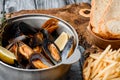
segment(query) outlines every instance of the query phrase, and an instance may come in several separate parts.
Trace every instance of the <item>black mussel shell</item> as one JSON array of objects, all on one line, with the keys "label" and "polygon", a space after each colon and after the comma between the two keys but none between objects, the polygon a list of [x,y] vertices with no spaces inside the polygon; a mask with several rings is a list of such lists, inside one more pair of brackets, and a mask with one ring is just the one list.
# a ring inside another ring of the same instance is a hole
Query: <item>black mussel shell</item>
[{"label": "black mussel shell", "polygon": [[25,35],[32,35],[38,32],[39,31],[26,23],[22,22],[20,22],[18,26],[21,32]]},{"label": "black mussel shell", "polygon": [[[2,46],[4,47],[8,45],[9,44],[9,40],[15,38],[16,36],[20,34],[18,28],[17,29],[17,24],[19,23],[15,22],[14,23],[10,22],[12,23],[6,23],[4,30],[2,34]],[[19,34],[18,34],[18,33],[19,33]]]},{"label": "black mussel shell", "polygon": [[19,36],[24,35],[25,35],[29,36],[34,34],[38,32],[38,30],[27,24],[23,22],[19,21],[15,22],[12,22],[6,25],[2,34],[2,46],[4,46],[4,47],[8,45],[10,40],[13,39],[14,39]]},{"label": "black mussel shell", "polygon": [[48,31],[42,28],[39,30],[43,35],[44,40],[47,39],[49,39],[49,35]]},{"label": "black mussel shell", "polygon": [[43,34],[40,32],[37,33],[30,39],[29,46],[33,48],[37,46],[41,46],[43,42]]},{"label": "black mussel shell", "polygon": [[63,60],[67,59],[73,52],[74,44],[74,38],[75,37],[71,36],[65,46],[63,50],[61,55],[62,59]]}]

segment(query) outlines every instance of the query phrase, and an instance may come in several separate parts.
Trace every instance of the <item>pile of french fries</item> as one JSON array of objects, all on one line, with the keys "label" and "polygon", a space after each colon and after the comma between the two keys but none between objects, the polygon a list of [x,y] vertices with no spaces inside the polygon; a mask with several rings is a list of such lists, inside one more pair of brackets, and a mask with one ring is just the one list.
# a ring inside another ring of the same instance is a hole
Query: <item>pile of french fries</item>
[{"label": "pile of french fries", "polygon": [[103,52],[95,53],[91,53],[87,59],[86,60],[83,67],[83,72],[84,80],[120,80],[120,49],[116,50],[112,50],[110,44]]}]

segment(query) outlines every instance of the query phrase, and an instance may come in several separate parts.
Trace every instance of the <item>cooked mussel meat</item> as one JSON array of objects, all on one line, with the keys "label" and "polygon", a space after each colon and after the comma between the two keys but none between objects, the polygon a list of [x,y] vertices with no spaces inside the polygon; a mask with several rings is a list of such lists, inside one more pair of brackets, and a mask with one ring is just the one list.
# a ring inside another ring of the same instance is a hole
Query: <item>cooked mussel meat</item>
[{"label": "cooked mussel meat", "polygon": [[57,29],[58,27],[58,20],[54,18],[52,18],[48,20],[43,24],[42,28],[46,30],[50,33],[51,33]]},{"label": "cooked mussel meat", "polygon": [[32,54],[34,53],[32,49],[24,43],[21,41],[17,41],[19,42],[12,43],[7,46],[7,49],[11,51],[13,54],[14,52],[14,56],[15,55],[19,65],[24,68],[26,68],[26,67],[29,63],[29,59]]},{"label": "cooked mussel meat", "polygon": [[61,62],[61,56],[59,48],[58,48],[54,42],[49,41],[45,41],[43,45],[43,49],[45,53],[50,59],[54,64],[56,64],[60,62]]},{"label": "cooked mussel meat", "polygon": [[34,53],[32,49],[24,43],[22,42],[17,42],[18,45],[17,56],[18,63],[24,68],[26,68],[29,63],[29,59],[32,54]]},{"label": "cooked mussel meat", "polygon": [[19,54],[22,55],[27,59],[29,59],[32,53],[33,54],[34,53],[32,49],[27,45],[24,43],[20,41],[18,43],[17,41],[18,47],[18,51],[17,52],[19,56]]},{"label": "cooked mussel meat", "polygon": [[17,58],[17,49],[18,47],[17,42],[21,41],[25,39],[26,39],[27,36],[23,35],[17,37],[16,38],[9,41],[8,41],[10,44],[6,46],[6,50],[7,49],[14,53],[14,54]]},{"label": "cooked mussel meat", "polygon": [[42,53],[41,54],[37,53],[35,53],[31,55],[30,60],[31,63],[33,67],[41,69],[42,68],[47,68],[53,65],[47,58],[46,59]]},{"label": "cooked mussel meat", "polygon": [[42,51],[42,46],[37,46],[33,48],[33,51],[36,53],[41,53]]}]

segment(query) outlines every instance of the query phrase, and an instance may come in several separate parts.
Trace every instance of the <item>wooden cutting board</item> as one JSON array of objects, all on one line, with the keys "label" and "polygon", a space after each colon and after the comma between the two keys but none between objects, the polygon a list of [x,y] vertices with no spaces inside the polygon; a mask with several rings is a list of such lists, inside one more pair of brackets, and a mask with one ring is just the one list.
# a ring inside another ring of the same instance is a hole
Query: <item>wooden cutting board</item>
[{"label": "wooden cutting board", "polygon": [[45,10],[24,10],[17,12],[6,14],[6,18],[11,18],[19,15],[28,14],[47,14],[55,16],[60,18],[66,21],[72,25],[74,27],[78,34],[79,40],[79,44],[83,46],[84,48],[88,48],[89,46],[87,42],[86,41],[87,34],[86,33],[86,28],[89,22],[90,18],[89,19],[90,12],[90,8],[91,8],[90,4],[86,3],[81,3],[79,4],[74,4],[68,5],[62,8],[51,9]]}]

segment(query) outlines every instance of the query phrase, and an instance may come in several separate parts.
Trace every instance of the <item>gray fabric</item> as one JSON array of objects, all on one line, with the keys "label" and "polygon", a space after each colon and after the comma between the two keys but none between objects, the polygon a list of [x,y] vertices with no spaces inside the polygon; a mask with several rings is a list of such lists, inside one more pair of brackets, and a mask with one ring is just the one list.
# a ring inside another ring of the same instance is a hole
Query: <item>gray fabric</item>
[{"label": "gray fabric", "polygon": [[[78,3],[82,2],[86,2],[90,3],[90,0],[5,0],[6,2],[5,9],[7,13],[10,12],[12,12],[21,10],[25,9],[23,10],[28,9],[46,9],[55,8],[59,8],[64,6],[68,4]],[[2,8],[2,7],[1,4],[2,6],[2,1],[4,0],[0,0],[0,12]]]},{"label": "gray fabric", "polygon": [[[84,2],[90,3],[91,0],[5,0],[6,5],[5,3],[5,9],[6,13],[7,13],[23,10],[27,10],[25,9],[29,10],[28,9],[30,10],[37,9],[46,9],[55,8],[59,8],[69,4],[77,3]],[[3,0],[0,0],[0,20],[2,18],[2,14],[1,13],[3,7],[2,3],[3,5]]]}]

